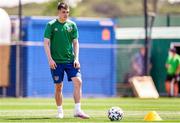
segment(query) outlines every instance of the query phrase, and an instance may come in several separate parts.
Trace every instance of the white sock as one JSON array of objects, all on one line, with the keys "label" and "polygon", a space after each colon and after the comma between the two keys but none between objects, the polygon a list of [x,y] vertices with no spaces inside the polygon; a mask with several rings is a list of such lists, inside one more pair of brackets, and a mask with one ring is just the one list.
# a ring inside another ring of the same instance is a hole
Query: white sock
[{"label": "white sock", "polygon": [[62,104],[61,106],[57,106],[58,112],[63,112],[63,109]]},{"label": "white sock", "polygon": [[76,103],[75,106],[75,112],[81,111],[81,103]]}]

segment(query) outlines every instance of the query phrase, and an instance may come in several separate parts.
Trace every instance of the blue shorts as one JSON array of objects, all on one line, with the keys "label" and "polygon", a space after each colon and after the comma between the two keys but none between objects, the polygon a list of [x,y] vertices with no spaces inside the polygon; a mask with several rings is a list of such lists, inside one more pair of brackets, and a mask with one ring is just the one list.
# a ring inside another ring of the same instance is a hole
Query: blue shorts
[{"label": "blue shorts", "polygon": [[52,79],[53,77],[54,83],[61,83],[63,80],[64,76],[64,72],[66,72],[68,79],[68,81],[72,81],[71,78],[74,77],[81,77],[80,69],[74,68],[73,63],[57,63],[57,65],[56,69],[51,69]]}]

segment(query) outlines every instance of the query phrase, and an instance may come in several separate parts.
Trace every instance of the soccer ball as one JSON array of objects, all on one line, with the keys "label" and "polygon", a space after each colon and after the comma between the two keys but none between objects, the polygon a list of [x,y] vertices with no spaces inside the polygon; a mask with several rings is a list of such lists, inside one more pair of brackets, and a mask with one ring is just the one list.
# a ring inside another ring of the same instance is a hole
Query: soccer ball
[{"label": "soccer ball", "polygon": [[108,118],[112,121],[117,121],[122,119],[123,117],[123,110],[121,108],[117,107],[111,107],[108,111]]}]

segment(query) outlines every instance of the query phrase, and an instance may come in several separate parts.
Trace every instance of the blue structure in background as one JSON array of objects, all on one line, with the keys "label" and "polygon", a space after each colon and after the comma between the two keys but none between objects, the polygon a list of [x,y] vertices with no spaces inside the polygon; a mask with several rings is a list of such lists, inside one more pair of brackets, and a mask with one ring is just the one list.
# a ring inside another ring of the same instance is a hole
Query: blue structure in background
[{"label": "blue structure in background", "polygon": [[[116,84],[115,77],[116,79],[115,60],[115,49],[111,48],[112,44],[116,44],[115,43],[114,25],[111,19],[80,19],[72,18],[71,20],[76,21],[79,31],[80,53],[81,70],[83,82],[83,96],[89,97],[106,96],[112,96],[116,95]],[[28,97],[49,97],[54,95],[54,85],[51,76],[47,59],[44,51],[43,42],[43,35],[45,27],[48,21],[52,20],[54,18],[34,17],[25,17],[23,20],[23,29],[24,33],[23,40],[27,45],[21,47],[21,79],[21,83],[23,83],[23,96]],[[68,82],[65,76],[64,81],[63,95],[71,97],[73,92],[73,86],[72,82]]]}]

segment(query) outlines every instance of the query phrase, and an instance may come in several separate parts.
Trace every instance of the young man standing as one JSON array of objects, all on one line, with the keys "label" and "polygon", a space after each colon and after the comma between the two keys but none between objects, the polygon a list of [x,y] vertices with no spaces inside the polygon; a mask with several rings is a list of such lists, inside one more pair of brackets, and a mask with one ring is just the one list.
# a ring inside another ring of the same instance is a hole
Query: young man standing
[{"label": "young man standing", "polygon": [[62,92],[63,84],[64,72],[66,72],[68,77],[68,81],[73,81],[74,87],[74,91],[73,95],[75,103],[74,116],[74,117],[78,117],[86,119],[90,117],[81,110],[81,105],[80,101],[82,93],[81,91],[82,89],[82,83],[80,70],[79,55],[79,54],[78,31],[75,23],[69,20],[68,21],[69,12],[69,8],[67,4],[62,2],[60,3],[59,3],[57,8],[58,10],[58,19],[55,19],[49,22],[46,27],[44,35],[44,45],[49,64],[54,82],[55,86],[55,96],[56,104],[58,109],[58,113],[57,117],[59,118],[63,118],[64,117],[62,104],[62,99],[63,97]]}]

